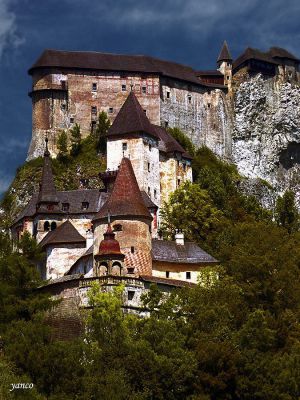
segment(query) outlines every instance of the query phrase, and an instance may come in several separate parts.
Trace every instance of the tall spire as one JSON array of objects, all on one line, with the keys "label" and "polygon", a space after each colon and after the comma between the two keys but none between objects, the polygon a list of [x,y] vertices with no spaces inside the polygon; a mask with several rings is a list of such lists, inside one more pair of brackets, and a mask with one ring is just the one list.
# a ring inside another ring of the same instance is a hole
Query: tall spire
[{"label": "tall spire", "polygon": [[232,61],[232,58],[226,40],[224,42],[218,58],[217,61],[219,63],[223,61]]},{"label": "tall spire", "polygon": [[44,159],[42,175],[42,179],[40,185],[37,205],[45,204],[58,204],[59,202],[56,190],[52,171],[50,153],[48,147],[48,139],[46,136],[45,141],[45,146]]},{"label": "tall spire", "polygon": [[152,220],[152,218],[144,203],[136,178],[132,166],[131,161],[127,158],[123,158],[110,196],[94,218],[94,221],[102,219],[106,220],[111,217],[115,219],[117,217],[135,219]]}]

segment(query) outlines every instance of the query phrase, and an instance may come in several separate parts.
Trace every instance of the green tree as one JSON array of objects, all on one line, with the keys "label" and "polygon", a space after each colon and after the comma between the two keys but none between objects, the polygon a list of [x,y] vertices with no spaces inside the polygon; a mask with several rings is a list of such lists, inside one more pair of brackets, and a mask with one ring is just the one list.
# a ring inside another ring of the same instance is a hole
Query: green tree
[{"label": "green tree", "polygon": [[68,138],[67,134],[65,130],[61,130],[58,137],[57,144],[58,152],[59,150],[58,156],[58,160],[60,160],[62,162],[66,162],[68,158]]},{"label": "green tree", "polygon": [[182,131],[179,128],[175,127],[173,128],[169,128],[167,129],[168,131],[177,141],[191,156],[194,156],[195,152],[195,147],[194,145],[188,136]]},{"label": "green tree", "polygon": [[106,153],[106,135],[109,128],[111,124],[109,118],[108,120],[107,114],[103,111],[99,113],[96,128],[94,133],[96,140],[96,146],[98,151],[102,153]]},{"label": "green tree", "polygon": [[81,141],[82,139],[80,126],[76,123],[70,130],[71,138],[71,154],[73,157],[78,155],[80,153],[81,149]]},{"label": "green tree", "polygon": [[295,202],[295,195],[293,191],[287,190],[282,197],[279,196],[276,203],[276,208],[275,212],[277,224],[287,229],[289,233],[299,230],[300,217]]}]

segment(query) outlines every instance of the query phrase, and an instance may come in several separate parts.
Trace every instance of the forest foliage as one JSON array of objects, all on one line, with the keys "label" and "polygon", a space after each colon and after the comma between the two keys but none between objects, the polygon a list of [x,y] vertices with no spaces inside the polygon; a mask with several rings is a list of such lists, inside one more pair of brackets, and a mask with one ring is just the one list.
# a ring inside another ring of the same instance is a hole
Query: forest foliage
[{"label": "forest foliage", "polygon": [[[164,297],[155,284],[143,299],[145,307],[150,313],[148,319],[122,313],[122,286],[109,293],[102,293],[97,283],[90,289],[89,298],[92,309],[84,318],[86,328],[83,336],[67,342],[55,340],[47,323],[47,310],[56,305],[49,297],[36,289],[41,283],[34,264],[44,256],[33,239],[25,235],[17,247],[13,247],[6,233],[0,233],[0,398],[11,400],[15,398],[50,400],[93,399],[116,400],[224,400],[295,400],[300,398],[300,245],[299,216],[292,193],[288,192],[278,199],[274,215],[261,207],[257,200],[240,192],[238,182],[241,178],[235,167],[220,160],[204,147],[195,151],[193,163],[195,183],[185,184],[175,191],[163,209],[163,235],[171,238],[175,229],[182,228],[187,239],[194,240],[220,261],[216,271],[218,278],[191,288],[174,290],[169,297]],[[9,390],[12,382],[33,382],[34,390]]]}]

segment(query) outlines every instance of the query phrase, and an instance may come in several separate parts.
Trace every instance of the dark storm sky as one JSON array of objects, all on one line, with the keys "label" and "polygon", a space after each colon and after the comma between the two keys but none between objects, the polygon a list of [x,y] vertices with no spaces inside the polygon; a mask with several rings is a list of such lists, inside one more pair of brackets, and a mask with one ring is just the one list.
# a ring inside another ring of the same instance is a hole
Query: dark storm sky
[{"label": "dark storm sky", "polygon": [[31,85],[31,80],[26,71],[45,48],[51,48],[69,50],[90,50],[116,53],[145,54],[187,64],[199,69],[213,68],[223,40],[227,40],[234,59],[248,46],[255,47],[264,50],[274,45],[281,46],[300,56],[300,0],[160,0],[0,0],[0,194],[7,188],[13,178],[16,168],[24,162],[31,137],[31,102],[27,94]]}]

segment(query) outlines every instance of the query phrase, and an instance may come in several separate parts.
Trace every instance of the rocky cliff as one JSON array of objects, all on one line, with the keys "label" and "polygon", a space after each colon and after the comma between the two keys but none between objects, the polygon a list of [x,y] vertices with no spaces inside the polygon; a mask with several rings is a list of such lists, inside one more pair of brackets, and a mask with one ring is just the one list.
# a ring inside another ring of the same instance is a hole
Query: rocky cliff
[{"label": "rocky cliff", "polygon": [[232,107],[233,118],[232,139],[232,160],[237,166],[241,174],[250,178],[260,178],[266,180],[274,187],[276,192],[280,193],[289,188],[295,191],[298,204],[300,203],[300,89],[299,85],[286,82],[278,78],[264,79],[260,74],[242,83],[234,92]]}]

